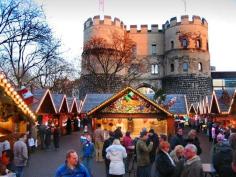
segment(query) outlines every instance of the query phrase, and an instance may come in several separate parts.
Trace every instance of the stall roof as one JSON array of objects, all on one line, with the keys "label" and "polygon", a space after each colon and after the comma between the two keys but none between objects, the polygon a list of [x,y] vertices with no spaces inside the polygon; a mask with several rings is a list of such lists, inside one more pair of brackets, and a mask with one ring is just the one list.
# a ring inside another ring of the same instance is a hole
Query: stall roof
[{"label": "stall roof", "polygon": [[66,112],[68,113],[69,111],[67,99],[65,94],[52,94],[53,101],[57,110],[58,113],[60,113],[62,109],[63,106],[66,105]]},{"label": "stall roof", "polygon": [[78,112],[81,112],[82,106],[83,101],[76,98],[77,108],[78,108]]},{"label": "stall roof", "polygon": [[162,111],[166,114],[170,116],[172,116],[172,113],[171,113],[164,108],[160,106],[155,102],[151,100],[147,97],[138,91],[130,87],[126,87],[126,88],[118,92],[106,100],[104,101],[94,108],[87,113],[88,115],[92,115],[94,113],[98,110],[103,108],[104,107],[108,104],[112,103],[113,102],[122,96],[126,93],[130,91],[134,93],[135,94],[136,94],[143,99],[148,102],[152,105],[158,109]]},{"label": "stall roof", "polygon": [[32,110],[36,113],[38,113],[39,110],[46,100],[44,100],[48,97],[46,96],[49,96],[51,104],[52,104],[54,111],[54,113],[58,113],[57,112],[55,105],[53,101],[52,96],[49,89],[37,89],[33,91],[34,101],[32,105],[31,103]]},{"label": "stall roof", "polygon": [[235,89],[222,89],[218,90],[214,90],[215,94],[219,107],[221,113],[229,113],[229,111],[231,104],[235,91]]},{"label": "stall roof", "polygon": [[5,77],[5,75],[1,73],[0,74],[0,86],[3,87],[4,92],[10,97],[17,106],[18,107],[19,107],[22,112],[26,115],[28,115],[31,119],[35,120],[36,118],[35,114],[33,113],[29,107],[23,100],[19,94],[18,94],[14,88]]},{"label": "stall roof", "polygon": [[197,112],[195,107],[193,103],[192,103],[189,108],[189,111],[187,112],[191,113],[196,114]]},{"label": "stall roof", "polygon": [[168,107],[168,111],[169,111],[174,114],[188,114],[187,104],[187,100],[185,95],[181,94],[168,94],[170,95],[166,95],[166,100],[162,103]]},{"label": "stall roof", "polygon": [[230,107],[229,114],[235,114],[236,112],[236,91],[235,89],[234,95],[232,99]]},{"label": "stall roof", "polygon": [[[87,94],[82,104],[81,113],[86,113],[88,112],[99,105],[113,96],[115,94]],[[165,104],[166,104],[175,98],[176,98],[176,103],[175,103],[171,106],[170,107],[169,112],[173,113],[174,114],[187,114],[187,103],[185,95],[179,94],[170,94],[172,95],[167,95],[166,99],[164,103]],[[154,94],[145,94],[146,97],[154,102],[153,98]]]},{"label": "stall roof", "polygon": [[99,105],[113,96],[113,94],[87,94],[84,99],[83,103],[82,104],[81,111],[79,112],[83,113],[87,113],[94,108]]},{"label": "stall roof", "polygon": [[76,110],[76,113],[79,113],[79,108],[81,101],[79,100],[77,101],[76,97],[67,97],[68,105],[70,114],[72,111],[73,113],[73,109],[75,106]]}]

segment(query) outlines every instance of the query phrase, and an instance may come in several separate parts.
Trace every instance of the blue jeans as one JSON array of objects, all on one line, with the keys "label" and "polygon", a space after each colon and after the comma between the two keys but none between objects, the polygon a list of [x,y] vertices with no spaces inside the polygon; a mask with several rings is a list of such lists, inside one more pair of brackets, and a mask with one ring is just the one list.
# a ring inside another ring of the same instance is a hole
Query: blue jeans
[{"label": "blue jeans", "polygon": [[90,175],[91,175],[91,169],[93,158],[91,157],[83,157],[82,164],[83,162],[83,164],[87,169]]},{"label": "blue jeans", "polygon": [[23,177],[23,170],[24,166],[16,166],[16,177]]}]

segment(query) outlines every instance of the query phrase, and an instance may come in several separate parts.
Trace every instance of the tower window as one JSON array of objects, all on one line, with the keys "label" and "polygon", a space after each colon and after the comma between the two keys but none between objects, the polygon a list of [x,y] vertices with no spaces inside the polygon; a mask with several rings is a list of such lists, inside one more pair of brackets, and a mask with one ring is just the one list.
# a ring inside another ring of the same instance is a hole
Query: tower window
[{"label": "tower window", "polygon": [[188,72],[188,66],[189,68],[188,63],[184,62],[186,63],[183,63],[183,72]]},{"label": "tower window", "polygon": [[174,41],[171,41],[171,49],[175,48],[174,47]]},{"label": "tower window", "polygon": [[182,41],[182,45],[185,49],[186,48],[188,47],[188,43],[187,39],[183,39]]},{"label": "tower window", "polygon": [[156,44],[152,44],[152,55],[156,55],[157,53],[157,48]]},{"label": "tower window", "polygon": [[137,45],[135,43],[132,47],[132,54],[134,58],[137,54]]},{"label": "tower window", "polygon": [[152,64],[151,67],[151,74],[158,74],[159,72],[159,65],[157,64]]},{"label": "tower window", "polygon": [[201,44],[201,40],[199,38],[196,42],[196,48],[200,49],[202,47]]},{"label": "tower window", "polygon": [[208,40],[206,46],[207,44],[207,50],[208,52],[209,48]]},{"label": "tower window", "polygon": [[173,63],[169,66],[171,66],[171,72],[174,72],[174,64]]},{"label": "tower window", "polygon": [[198,71],[202,71],[203,70],[202,65],[202,63],[198,63]]}]

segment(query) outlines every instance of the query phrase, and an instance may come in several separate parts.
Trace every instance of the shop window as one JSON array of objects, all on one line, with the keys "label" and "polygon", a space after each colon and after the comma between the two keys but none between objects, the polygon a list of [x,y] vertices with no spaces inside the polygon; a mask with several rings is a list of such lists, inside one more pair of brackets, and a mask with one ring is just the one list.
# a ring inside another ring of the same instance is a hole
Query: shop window
[{"label": "shop window", "polygon": [[174,49],[174,41],[171,41],[171,49]]},{"label": "shop window", "polygon": [[196,48],[200,49],[202,47],[201,44],[201,40],[199,38],[196,42]]},{"label": "shop window", "polygon": [[152,44],[152,55],[156,55],[157,53],[157,48],[156,44]]},{"label": "shop window", "polygon": [[202,67],[202,63],[198,63],[198,71],[202,71],[203,70]]},{"label": "shop window", "polygon": [[173,63],[169,66],[171,66],[171,72],[174,72],[174,64]]},{"label": "shop window", "polygon": [[188,43],[187,39],[183,39],[182,41],[182,45],[185,49],[186,48],[188,47]]},{"label": "shop window", "polygon": [[159,65],[157,64],[152,64],[151,67],[151,74],[158,74],[159,72]]},{"label": "shop window", "polygon": [[183,72],[188,72],[188,66],[189,68],[188,63],[184,62],[186,63],[183,63]]}]

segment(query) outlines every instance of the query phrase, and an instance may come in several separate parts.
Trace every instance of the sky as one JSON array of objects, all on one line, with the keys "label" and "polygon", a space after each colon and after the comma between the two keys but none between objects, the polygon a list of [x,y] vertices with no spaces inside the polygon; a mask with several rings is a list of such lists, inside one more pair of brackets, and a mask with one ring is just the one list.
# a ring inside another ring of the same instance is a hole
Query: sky
[{"label": "sky", "polygon": [[[43,5],[47,20],[54,33],[57,38],[61,39],[63,46],[64,55],[70,62],[81,57],[83,42],[83,24],[88,18],[97,15],[110,15],[112,18],[117,17],[123,21],[126,26],[137,24],[137,25],[144,24],[158,24],[160,28],[169,19],[176,16],[179,22],[181,15],[185,15],[185,11],[184,0],[104,0],[104,12],[99,7],[99,0],[35,0],[39,5]],[[186,14],[190,15],[190,19],[192,15],[197,15],[206,19],[208,23],[208,28],[209,46],[211,61],[211,66],[215,66],[217,71],[236,71],[236,4],[236,0],[186,0]]]}]

